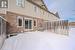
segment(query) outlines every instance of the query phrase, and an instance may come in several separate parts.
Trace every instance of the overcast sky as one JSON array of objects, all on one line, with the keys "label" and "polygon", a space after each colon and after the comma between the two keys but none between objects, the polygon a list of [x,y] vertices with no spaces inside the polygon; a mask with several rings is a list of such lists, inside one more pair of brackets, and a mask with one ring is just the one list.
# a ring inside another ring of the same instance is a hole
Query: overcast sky
[{"label": "overcast sky", "polygon": [[58,11],[59,14],[61,19],[66,19],[70,21],[75,21],[75,0],[44,0],[46,5],[47,5],[48,9],[52,12],[54,12]]}]

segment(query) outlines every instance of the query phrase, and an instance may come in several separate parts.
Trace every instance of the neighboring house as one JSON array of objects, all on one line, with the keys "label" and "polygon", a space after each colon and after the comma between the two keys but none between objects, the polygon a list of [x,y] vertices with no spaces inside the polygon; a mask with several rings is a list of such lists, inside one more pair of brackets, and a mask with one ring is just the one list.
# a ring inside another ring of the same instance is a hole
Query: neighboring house
[{"label": "neighboring house", "polygon": [[[32,31],[41,30],[41,31],[46,29],[49,30],[50,30],[51,26],[50,28],[50,24],[52,24],[49,22],[53,22],[56,21],[60,24],[59,20],[60,22],[60,20],[58,16],[58,13],[57,15],[52,13],[49,11],[48,10],[46,6],[43,1],[44,0],[0,0],[0,13],[6,15],[3,17],[4,16],[0,15],[1,16],[6,19],[7,21],[7,26],[6,30],[7,28],[7,33],[12,33],[21,32]],[[53,26],[55,25],[56,24],[51,25]],[[55,27],[52,27],[52,29],[53,28]]]},{"label": "neighboring house", "polygon": [[72,28],[75,28],[75,22],[69,22],[69,26]]}]

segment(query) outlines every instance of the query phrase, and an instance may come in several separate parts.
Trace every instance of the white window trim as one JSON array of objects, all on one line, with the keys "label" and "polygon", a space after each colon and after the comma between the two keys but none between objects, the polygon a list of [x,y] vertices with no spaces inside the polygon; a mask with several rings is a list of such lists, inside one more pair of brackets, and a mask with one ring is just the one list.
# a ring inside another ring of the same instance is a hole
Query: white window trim
[{"label": "white window trim", "polygon": [[31,29],[25,29],[25,31],[32,30],[33,30],[33,19],[29,18],[24,18],[24,29],[25,27],[25,20],[27,19],[28,20],[32,20],[32,25],[31,23],[32,27]]},{"label": "white window trim", "polygon": [[[21,2],[18,0],[16,0],[16,6],[24,8],[25,6],[25,0],[21,0]],[[20,5],[17,4],[21,3],[20,4]]]},{"label": "white window trim", "polygon": [[39,12],[39,8],[35,5],[34,6],[34,12],[37,13]]},{"label": "white window trim", "polygon": [[[33,27],[37,27],[37,20],[35,20],[32,22],[36,21],[36,26]],[[34,23],[33,22],[33,24],[34,24]]]},{"label": "white window trim", "polygon": [[8,8],[8,0],[6,1],[7,0],[2,0],[1,2],[1,6],[0,7],[3,8]]},{"label": "white window trim", "polygon": [[[17,27],[23,27],[23,17],[21,16],[17,16]],[[18,21],[19,23],[18,19],[22,19],[22,26],[19,26],[19,25]]]}]

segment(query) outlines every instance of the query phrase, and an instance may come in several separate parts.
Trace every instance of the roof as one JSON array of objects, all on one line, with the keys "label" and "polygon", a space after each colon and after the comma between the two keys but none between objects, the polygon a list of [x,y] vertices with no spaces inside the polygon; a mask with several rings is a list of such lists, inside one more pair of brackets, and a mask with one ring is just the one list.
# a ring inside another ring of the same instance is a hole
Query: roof
[{"label": "roof", "polygon": [[43,8],[47,10],[48,10],[43,0],[29,0],[37,4]]},{"label": "roof", "polygon": [[[58,18],[60,18],[56,16],[57,15],[51,12],[47,8],[46,5],[45,5],[43,0],[27,0],[29,2],[37,6],[40,8],[46,11],[46,12],[48,12],[48,13],[52,14]],[[44,6],[43,5],[44,5]],[[43,6],[43,7],[42,7]]]},{"label": "roof", "polygon": [[59,15],[59,13],[57,12],[55,13],[56,17],[60,18]]}]

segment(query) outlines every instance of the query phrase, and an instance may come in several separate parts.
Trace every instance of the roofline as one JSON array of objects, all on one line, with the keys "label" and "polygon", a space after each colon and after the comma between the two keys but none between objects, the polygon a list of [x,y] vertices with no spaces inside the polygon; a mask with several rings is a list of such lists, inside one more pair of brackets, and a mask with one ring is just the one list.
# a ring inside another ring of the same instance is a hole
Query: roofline
[{"label": "roofline", "polygon": [[55,16],[58,17],[60,20],[60,17],[59,16]]},{"label": "roofline", "polygon": [[43,0],[41,0],[47,10],[49,9],[47,7]]},{"label": "roofline", "polygon": [[52,14],[57,17],[55,14],[49,11],[44,8],[43,8],[37,4],[30,0],[26,0],[29,2],[37,6],[42,9],[51,14]]}]

